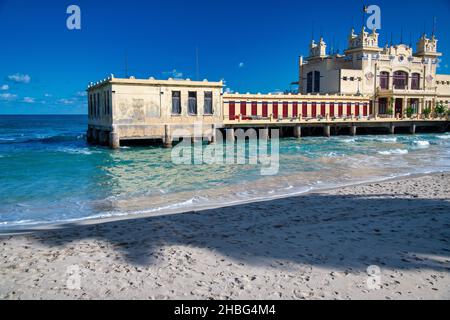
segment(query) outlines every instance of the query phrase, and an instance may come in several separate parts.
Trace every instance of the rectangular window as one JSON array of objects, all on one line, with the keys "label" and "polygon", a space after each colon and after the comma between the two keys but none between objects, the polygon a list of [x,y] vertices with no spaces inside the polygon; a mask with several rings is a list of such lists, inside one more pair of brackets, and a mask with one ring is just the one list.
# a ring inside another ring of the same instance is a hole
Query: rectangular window
[{"label": "rectangular window", "polygon": [[338,105],[338,116],[341,117],[343,116],[343,104],[341,101]]},{"label": "rectangular window", "polygon": [[253,116],[257,116],[258,112],[257,107],[257,102],[252,102],[251,105],[251,115]]},{"label": "rectangular window", "polygon": [[104,114],[107,115],[108,113],[107,95],[107,94],[106,90],[104,93],[103,91],[104,101]]},{"label": "rectangular window", "polygon": [[368,114],[368,108],[367,103],[364,103],[363,106],[363,116],[367,116]]},{"label": "rectangular window", "polygon": [[325,116],[326,114],[326,105],[327,104],[323,103],[321,105],[321,116]]},{"label": "rectangular window", "polygon": [[247,107],[246,102],[241,102],[240,105],[240,113],[242,117],[243,120],[247,119],[246,114],[247,116],[247,109],[246,111]]},{"label": "rectangular window", "polygon": [[357,118],[360,114],[360,105],[357,101],[357,103],[355,103],[355,116],[357,116]]},{"label": "rectangular window", "polygon": [[263,102],[262,105],[262,116],[266,118],[268,117],[268,102]]},{"label": "rectangular window", "polygon": [[89,94],[89,98],[88,107],[89,116],[91,119],[92,115],[92,94]]},{"label": "rectangular window", "polygon": [[213,101],[212,92],[205,92],[204,95],[204,114],[207,115],[213,115]]},{"label": "rectangular window", "polygon": [[330,108],[329,106],[330,110],[329,113],[332,118],[335,114],[335,112],[334,108],[335,110],[335,105],[334,103],[330,103]]},{"label": "rectangular window", "polygon": [[172,115],[180,115],[181,113],[181,92],[179,91],[172,91]]},{"label": "rectangular window", "polygon": [[370,101],[369,106],[369,114],[372,115],[373,113],[373,101]]},{"label": "rectangular window", "polygon": [[197,92],[189,92],[188,97],[188,111],[189,115],[197,115]]},{"label": "rectangular window", "polygon": [[100,115],[100,95],[98,92],[96,95],[96,114],[98,118]]},{"label": "rectangular window", "polygon": [[317,104],[318,103],[314,102],[312,104],[312,116],[313,118],[317,117]]},{"label": "rectangular window", "polygon": [[351,108],[352,110],[351,103],[347,103],[347,114],[346,112],[347,116],[349,116],[353,113],[352,112]]},{"label": "rectangular window", "polygon": [[296,118],[297,116],[298,118],[298,102],[293,102],[292,117]]},{"label": "rectangular window", "polygon": [[273,117],[274,119],[278,119],[278,102],[273,102],[273,112],[272,110]]},{"label": "rectangular window", "polygon": [[289,117],[288,112],[288,102],[283,102],[283,118],[287,118]]},{"label": "rectangular window", "polygon": [[308,117],[307,102],[303,102],[302,107],[302,117]]},{"label": "rectangular window", "polygon": [[229,102],[229,120],[235,120],[235,102]]}]

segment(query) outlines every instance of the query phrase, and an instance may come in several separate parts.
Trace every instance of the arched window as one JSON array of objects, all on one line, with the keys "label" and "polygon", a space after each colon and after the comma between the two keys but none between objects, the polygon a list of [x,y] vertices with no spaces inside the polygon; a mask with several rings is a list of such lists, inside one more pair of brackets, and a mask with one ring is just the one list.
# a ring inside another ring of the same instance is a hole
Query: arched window
[{"label": "arched window", "polygon": [[408,78],[408,73],[407,73],[403,71],[395,71],[394,74],[393,82],[395,90],[396,89],[405,89],[407,88]]},{"label": "arched window", "polygon": [[313,89],[313,72],[309,72],[307,75],[307,93],[312,93]]},{"label": "arched window", "polygon": [[315,71],[314,74],[314,92],[318,93],[319,91],[320,93],[320,81],[321,75],[319,71]]},{"label": "arched window", "polygon": [[384,71],[380,73],[380,88],[383,89],[389,89],[389,73]]},{"label": "arched window", "polygon": [[411,76],[411,89],[414,90],[419,90],[420,88],[420,74],[418,73],[413,73]]}]

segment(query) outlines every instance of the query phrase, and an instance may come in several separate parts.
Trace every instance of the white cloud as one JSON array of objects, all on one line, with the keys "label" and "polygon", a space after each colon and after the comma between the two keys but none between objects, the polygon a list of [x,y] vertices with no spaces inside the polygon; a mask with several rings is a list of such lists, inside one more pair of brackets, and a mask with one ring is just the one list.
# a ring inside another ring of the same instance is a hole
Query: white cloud
[{"label": "white cloud", "polygon": [[79,97],[86,97],[87,96],[87,92],[85,91],[80,91],[75,94]]},{"label": "white cloud", "polygon": [[46,93],[45,92],[44,97],[52,97],[52,95],[48,93]]},{"label": "white cloud", "polygon": [[74,99],[70,99],[62,98],[64,99],[59,99],[57,102],[61,104],[68,105],[74,104],[75,103]]},{"label": "white cloud", "polygon": [[23,74],[18,73],[11,75],[8,76],[8,80],[19,83],[24,83],[26,84],[30,82],[31,81],[31,77],[27,74]]},{"label": "white cloud", "polygon": [[0,86],[0,90],[4,90],[3,91],[9,90],[9,85],[3,84],[5,85]]},{"label": "white cloud", "polygon": [[231,93],[235,92],[231,89],[227,87],[226,89],[225,87],[225,93]]},{"label": "white cloud", "polygon": [[175,69],[172,69],[174,70],[162,72],[162,74],[170,77],[176,79],[182,79],[183,77],[183,73]]},{"label": "white cloud", "polygon": [[17,95],[16,94],[4,93],[5,94],[0,94],[0,100],[7,101],[15,100],[17,97]]},{"label": "white cloud", "polygon": [[245,66],[244,62],[240,62],[239,64],[239,68],[243,68]]},{"label": "white cloud", "polygon": [[28,103],[35,103],[35,98],[29,97],[24,97],[23,102]]}]

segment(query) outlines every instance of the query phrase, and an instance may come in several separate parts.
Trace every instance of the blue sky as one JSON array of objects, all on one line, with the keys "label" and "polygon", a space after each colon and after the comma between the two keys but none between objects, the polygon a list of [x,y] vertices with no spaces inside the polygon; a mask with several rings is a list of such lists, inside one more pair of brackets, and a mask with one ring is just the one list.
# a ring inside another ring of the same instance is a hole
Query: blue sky
[{"label": "blue sky", "polygon": [[[288,89],[291,82],[297,80],[298,55],[307,55],[312,32],[316,39],[322,34],[330,48],[334,38],[341,51],[345,48],[351,26],[361,28],[363,3],[380,5],[382,15],[381,42],[390,41],[391,32],[395,43],[400,42],[402,27],[404,43],[409,44],[411,34],[414,46],[424,27],[430,35],[434,15],[437,23],[438,50],[444,53],[438,72],[450,74],[450,2],[446,0],[414,1],[363,1],[359,0],[339,1],[298,1],[195,0],[150,1],[134,0],[121,1],[91,0],[42,0],[38,1],[0,0],[0,114],[42,114],[86,113],[85,90],[88,82],[102,79],[111,73],[122,77],[125,72],[125,52],[127,53],[129,76],[165,78],[171,77],[196,78],[196,51],[198,47],[200,79],[224,80],[231,90],[241,92],[268,92]],[[71,3],[81,7],[81,30],[68,30],[66,26],[67,8]]]}]

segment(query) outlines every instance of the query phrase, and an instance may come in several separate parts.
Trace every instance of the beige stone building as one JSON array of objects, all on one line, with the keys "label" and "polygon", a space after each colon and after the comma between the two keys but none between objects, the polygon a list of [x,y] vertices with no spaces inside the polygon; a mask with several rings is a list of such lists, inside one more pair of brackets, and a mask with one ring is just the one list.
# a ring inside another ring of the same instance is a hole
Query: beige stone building
[{"label": "beige stone building", "polygon": [[[233,129],[243,127],[276,128],[293,127],[294,136],[300,136],[302,127],[323,126],[325,136],[329,136],[332,127],[349,127],[352,134],[356,134],[356,127],[387,127],[393,134],[397,126],[409,126],[414,133],[416,126],[437,125],[448,127],[448,120],[432,114],[438,102],[449,107],[450,95],[450,75],[436,74],[439,52],[435,35],[429,38],[424,35],[418,41],[416,50],[404,44],[393,45],[380,48],[379,35],[374,31],[368,32],[363,28],[358,34],[352,29],[348,39],[348,47],[343,54],[328,54],[325,41],[321,38],[318,43],[311,41],[309,57],[299,59],[299,92],[294,94],[255,94],[223,93],[223,83],[210,81],[137,79],[120,79],[112,76],[95,84],[91,83],[88,88],[89,121],[88,140],[93,143],[108,144],[116,148],[123,140],[161,140],[165,146],[171,146],[180,129],[185,131],[184,136],[194,137],[194,126],[201,122],[201,135],[210,141],[215,141],[216,129],[224,128],[233,136]],[[431,111],[431,117],[424,117],[427,110]]]},{"label": "beige stone building", "polygon": [[416,50],[404,44],[393,45],[384,47],[379,47],[379,34],[374,31],[368,32],[363,28],[357,35],[353,29],[348,38],[348,46],[343,55],[338,54],[328,55],[326,43],[322,37],[318,43],[312,41],[310,45],[310,54],[306,59],[300,58],[299,79],[300,93],[305,94],[344,94],[369,96],[373,114],[385,115],[390,111],[397,116],[404,116],[408,107],[412,107],[417,114],[421,114],[425,107],[434,108],[438,102],[442,102],[448,106],[450,99],[450,75],[441,75],[436,73],[438,58],[442,55],[438,51],[437,40],[434,35],[430,39],[424,35],[418,41]]},{"label": "beige stone building", "polygon": [[174,80],[136,79],[132,77],[128,79],[118,79],[111,75],[109,78],[89,86],[88,91],[89,126],[87,136],[89,141],[101,144],[109,144],[115,147],[123,140],[162,140],[165,145],[170,146],[176,132],[180,130],[188,131],[193,136],[194,123],[200,123],[204,126],[203,130],[209,139],[213,139],[212,127],[221,124],[223,119],[222,100],[222,82],[218,82],[182,80]]}]

